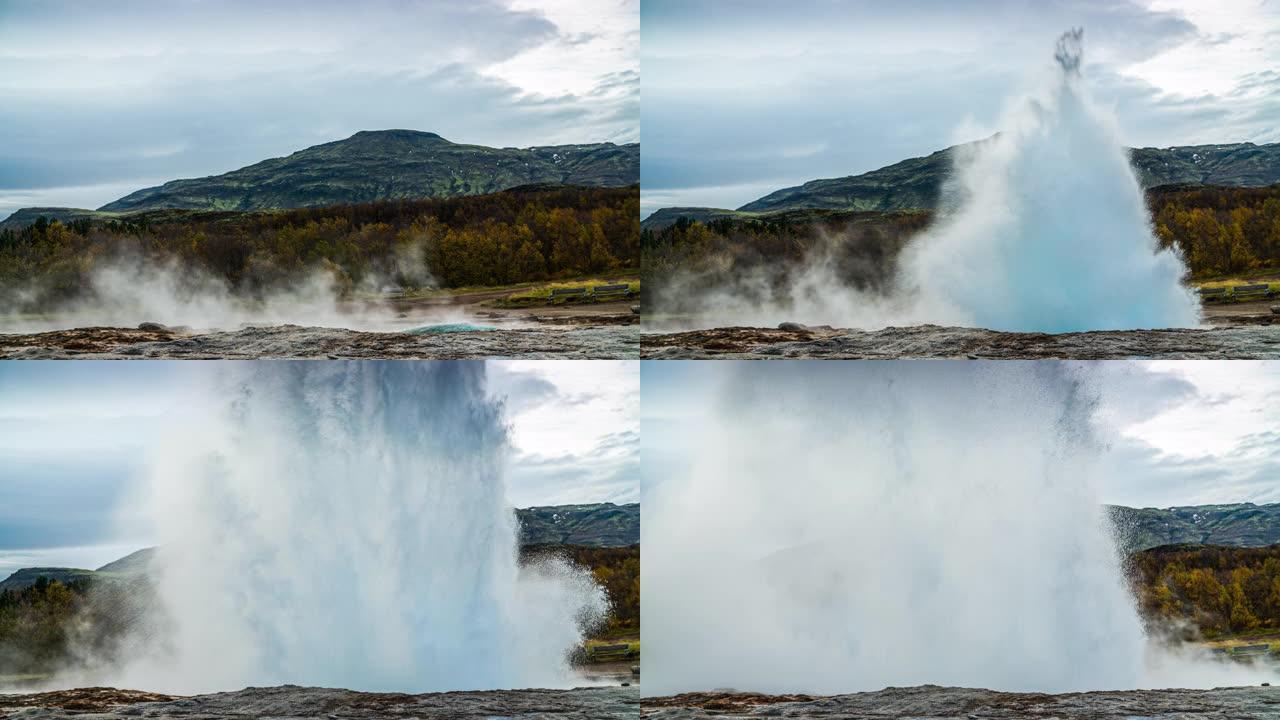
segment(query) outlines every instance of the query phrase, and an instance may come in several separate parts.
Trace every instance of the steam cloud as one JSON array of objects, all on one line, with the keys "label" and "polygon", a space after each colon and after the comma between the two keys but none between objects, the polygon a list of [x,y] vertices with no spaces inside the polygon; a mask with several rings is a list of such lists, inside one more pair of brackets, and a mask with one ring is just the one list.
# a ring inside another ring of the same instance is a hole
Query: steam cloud
[{"label": "steam cloud", "polygon": [[445,362],[290,363],[257,362],[223,367],[168,438],[150,451],[150,473],[140,496],[161,542],[153,568],[156,601],[112,663],[96,677],[70,679],[174,692],[201,692],[286,683],[385,691],[433,691],[566,685],[569,681],[568,654],[606,611],[606,599],[587,571],[555,561],[520,568],[517,562],[517,522],[505,499],[504,469],[509,449],[501,404],[485,396],[485,368],[481,363]]},{"label": "steam cloud", "polygon": [[1091,102],[1081,72],[1084,32],[1077,28],[1059,38],[1055,52],[1058,67],[1035,95],[1019,99],[1000,121],[1004,130],[956,159],[935,224],[908,243],[896,265],[881,270],[891,279],[880,292],[867,290],[864,278],[845,277],[831,266],[829,248],[840,240],[830,238],[784,281],[769,271],[756,272],[727,286],[708,288],[698,277],[675,277],[667,289],[667,312],[694,311],[693,324],[774,324],[786,320],[874,329],[892,325],[928,323],[1017,331],[1053,332],[1198,326],[1200,306],[1182,281],[1187,269],[1174,251],[1159,249],[1140,187],[1110,115]]},{"label": "steam cloud", "polygon": [[[247,325],[290,324],[372,330],[401,329],[415,323],[398,318],[399,312],[382,298],[385,288],[406,285],[421,289],[438,285],[426,265],[422,242],[399,244],[388,257],[377,260],[357,285],[335,267],[321,264],[304,269],[258,268],[267,277],[254,290],[234,287],[223,278],[177,260],[126,250],[86,259],[85,286],[75,288],[75,294],[55,301],[51,296],[58,293],[48,280],[35,280],[26,288],[0,288],[0,332],[36,332],[89,326],[134,327],[143,321],[202,330],[231,330]],[[466,320],[465,311],[439,306],[429,313],[435,323]],[[358,300],[350,297],[353,291],[370,299]]]},{"label": "steam cloud", "polygon": [[1181,281],[1187,271],[1180,258],[1170,251],[1158,251],[1143,195],[1111,119],[1089,101],[1080,73],[1083,33],[1078,28],[1061,37],[1055,55],[1061,70],[1049,94],[1022,105],[1002,122],[1005,132],[979,145],[971,157],[960,160],[951,190],[956,210],[943,214],[935,227],[907,249],[902,268],[901,285],[917,297],[919,316],[933,321],[1002,330],[1060,332],[1100,329],[1133,329],[1196,326],[1199,315],[1197,301]]},{"label": "steam cloud", "polygon": [[1094,434],[1087,370],[1051,363],[868,363],[731,364],[715,404],[690,422],[701,429],[665,479],[645,496],[642,632],[649,667],[642,692],[656,695],[721,688],[757,691],[837,693],[929,684],[1029,691],[1065,691],[1243,684],[1261,679],[1263,673],[1165,650],[1147,639],[1127,588],[1097,488],[1105,456]]}]

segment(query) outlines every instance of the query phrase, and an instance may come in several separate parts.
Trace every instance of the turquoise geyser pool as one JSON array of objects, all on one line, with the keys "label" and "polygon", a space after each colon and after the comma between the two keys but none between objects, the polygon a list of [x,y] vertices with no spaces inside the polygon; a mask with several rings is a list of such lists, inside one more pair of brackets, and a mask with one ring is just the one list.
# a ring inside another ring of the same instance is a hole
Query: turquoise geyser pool
[{"label": "turquoise geyser pool", "polygon": [[496,330],[497,328],[490,326],[479,325],[464,322],[448,323],[422,326],[404,331],[410,334],[439,334],[463,332],[488,331]]}]

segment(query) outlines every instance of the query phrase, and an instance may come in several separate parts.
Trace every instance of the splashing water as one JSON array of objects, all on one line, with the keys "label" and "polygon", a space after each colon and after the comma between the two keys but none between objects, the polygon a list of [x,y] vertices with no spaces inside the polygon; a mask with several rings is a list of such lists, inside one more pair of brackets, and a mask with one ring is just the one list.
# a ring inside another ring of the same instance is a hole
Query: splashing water
[{"label": "splashing water", "polygon": [[1158,251],[1143,194],[1115,129],[1113,119],[1090,102],[1081,74],[1083,31],[1076,29],[1060,37],[1055,54],[1059,69],[1046,96],[1024,102],[1002,122],[1005,132],[979,144],[969,157],[960,158],[948,192],[954,209],[944,212],[937,225],[906,249],[899,282],[918,295],[917,316],[929,322],[955,324],[1001,330],[1054,332],[1196,326],[1199,321],[1198,303],[1181,281],[1187,269],[1172,251]]},{"label": "splashing water", "polygon": [[234,366],[209,387],[208,402],[194,402],[177,435],[152,451],[146,503],[161,543],[156,563],[158,605],[151,623],[140,632],[135,660],[109,681],[122,686],[187,693],[286,683],[372,690],[429,691],[567,685],[567,653],[582,640],[581,628],[603,617],[605,598],[588,573],[560,563],[518,567],[516,520],[505,499],[506,431],[501,404],[486,397],[484,364],[460,362],[254,363]]},{"label": "splashing water", "polygon": [[492,326],[480,325],[464,322],[457,323],[448,323],[424,326],[410,329],[404,332],[411,334],[445,334],[459,332],[469,332],[492,331],[497,329]]},{"label": "splashing water", "polygon": [[717,401],[687,422],[696,431],[666,479],[646,489],[642,611],[647,666],[644,693],[660,694],[727,687],[752,691],[837,693],[926,684],[1037,691],[1062,691],[1239,683],[1241,670],[1158,652],[1147,641],[1123,577],[1097,489],[1103,455],[1092,433],[1092,401],[1081,369],[1051,363],[833,363],[737,364],[724,374]]}]

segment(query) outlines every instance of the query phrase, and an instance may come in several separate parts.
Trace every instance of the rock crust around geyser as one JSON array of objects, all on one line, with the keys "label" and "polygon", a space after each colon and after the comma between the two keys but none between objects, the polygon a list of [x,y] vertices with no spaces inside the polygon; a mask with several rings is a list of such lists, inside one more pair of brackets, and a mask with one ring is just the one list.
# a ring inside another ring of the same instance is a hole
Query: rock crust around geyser
[{"label": "rock crust around geyser", "polygon": [[750,693],[690,693],[669,697],[643,698],[642,716],[651,720],[698,720],[712,717],[722,720],[769,717],[774,718],[823,718],[829,720],[883,720],[903,718],[927,718],[931,720],[1028,720],[1038,718],[1060,720],[1132,720],[1137,717],[1188,720],[1231,718],[1235,720],[1259,720],[1280,718],[1280,687],[1221,688],[1209,690],[1145,690],[1054,694],[1034,693],[1008,693],[978,689],[920,686],[835,696],[769,695]]},{"label": "rock crust around geyser", "polygon": [[86,688],[29,695],[0,695],[0,717],[44,720],[72,718],[83,720],[122,720],[126,718],[183,718],[187,720],[211,720],[215,718],[264,718],[366,720],[398,717],[479,720],[497,717],[534,719],[603,720],[633,719],[639,714],[639,695],[637,687],[601,687],[560,690],[539,689],[411,694],[387,693],[367,693],[338,689],[298,687],[289,685],[187,697],[175,697],[106,688]]}]

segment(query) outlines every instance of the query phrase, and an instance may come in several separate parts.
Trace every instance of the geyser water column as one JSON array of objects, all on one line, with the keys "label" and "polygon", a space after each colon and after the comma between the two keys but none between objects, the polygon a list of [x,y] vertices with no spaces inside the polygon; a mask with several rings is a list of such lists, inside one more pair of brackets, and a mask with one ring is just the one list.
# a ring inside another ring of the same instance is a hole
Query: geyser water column
[{"label": "geyser water column", "polygon": [[[1091,400],[1073,368],[1050,362],[847,362],[717,363],[715,399],[676,419],[684,447],[674,451],[645,445],[645,462],[659,462],[666,472],[644,494],[642,605],[647,695],[724,688],[759,691],[836,693],[928,684],[1015,690],[1061,691],[1136,687],[1143,679],[1145,641],[1132,599],[1127,592],[1096,487]],[[687,394],[689,388],[661,388],[654,372],[646,376],[645,398]]]},{"label": "geyser water column", "polygon": [[911,243],[903,257],[898,284],[917,295],[917,308],[910,315],[920,321],[1014,331],[1054,332],[1196,326],[1199,322],[1199,304],[1181,281],[1187,270],[1172,250],[1158,250],[1145,200],[1111,116],[1091,102],[1082,73],[1082,30],[1075,30],[1060,37],[1055,54],[1057,68],[1040,94],[1020,100],[1001,121],[1002,133],[979,143],[969,156],[957,159],[955,172],[944,193],[945,206],[935,227]]},{"label": "geyser water column", "polygon": [[504,492],[507,434],[502,405],[486,396],[483,362],[253,362],[222,365],[183,418],[175,419],[175,434],[151,451],[146,501],[161,544],[156,566],[159,601],[136,658],[112,681],[130,687],[193,692],[287,683],[384,691],[429,691],[566,685],[569,681],[566,654],[582,640],[581,628],[604,611],[605,599],[589,574],[558,563],[522,568],[517,564],[517,526]]}]

